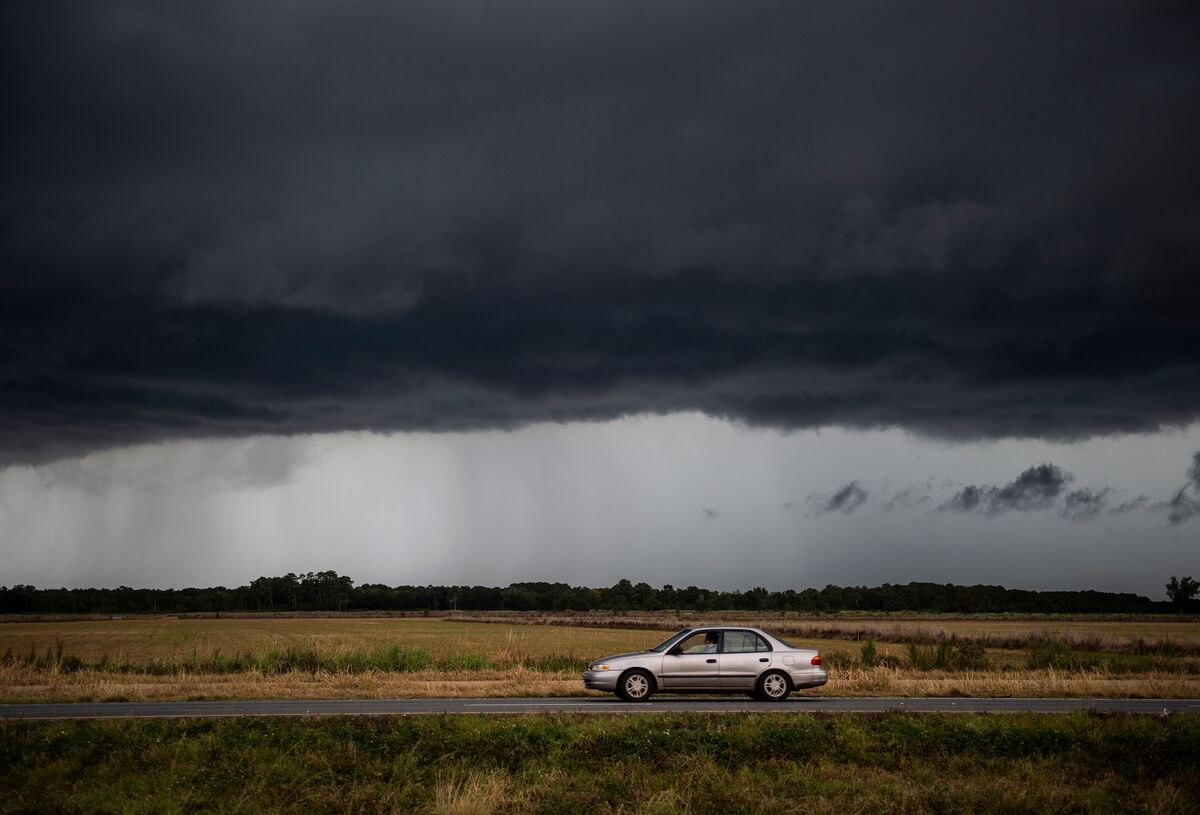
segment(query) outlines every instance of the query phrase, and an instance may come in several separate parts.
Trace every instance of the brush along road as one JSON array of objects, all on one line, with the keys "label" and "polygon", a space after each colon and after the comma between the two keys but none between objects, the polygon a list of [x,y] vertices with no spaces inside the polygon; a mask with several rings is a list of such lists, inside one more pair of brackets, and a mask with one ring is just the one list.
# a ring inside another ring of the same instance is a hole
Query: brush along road
[{"label": "brush along road", "polygon": [[657,698],[647,703],[635,704],[596,698],[509,698],[274,700],[172,702],[132,702],[0,705],[0,719],[175,718],[249,716],[393,715],[510,713],[663,712],[740,713],[870,713],[892,711],[931,713],[1059,713],[1084,710],[1143,714],[1200,713],[1200,699],[979,698],[899,698],[803,697],[765,706],[742,697],[715,697],[711,698]]}]

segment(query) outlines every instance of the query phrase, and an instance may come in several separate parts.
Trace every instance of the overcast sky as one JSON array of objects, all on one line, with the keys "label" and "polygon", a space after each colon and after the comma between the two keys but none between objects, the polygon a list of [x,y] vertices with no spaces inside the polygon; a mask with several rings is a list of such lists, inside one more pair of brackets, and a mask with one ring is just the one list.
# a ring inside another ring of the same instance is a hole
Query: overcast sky
[{"label": "overcast sky", "polygon": [[619,578],[734,588],[918,580],[1140,591],[1158,597],[1167,575],[1200,572],[1200,14],[1192,2],[1090,3],[527,2],[11,2],[0,11],[0,585],[237,585],[261,574],[336,568],[362,581],[502,584],[527,578],[605,585]]}]

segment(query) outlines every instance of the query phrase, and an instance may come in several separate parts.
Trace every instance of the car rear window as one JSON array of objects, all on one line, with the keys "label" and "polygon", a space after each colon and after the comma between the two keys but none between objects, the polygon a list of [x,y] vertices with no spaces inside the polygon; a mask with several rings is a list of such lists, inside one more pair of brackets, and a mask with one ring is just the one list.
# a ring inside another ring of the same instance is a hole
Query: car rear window
[{"label": "car rear window", "polygon": [[796,649],[796,647],[785,640],[776,634],[771,633],[771,636],[779,643],[786,648],[791,649]]}]

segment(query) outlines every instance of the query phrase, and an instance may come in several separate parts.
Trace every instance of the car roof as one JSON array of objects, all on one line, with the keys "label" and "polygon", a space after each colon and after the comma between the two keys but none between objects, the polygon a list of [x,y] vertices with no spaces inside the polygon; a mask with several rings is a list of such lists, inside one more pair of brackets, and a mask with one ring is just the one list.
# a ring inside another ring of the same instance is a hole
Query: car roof
[{"label": "car roof", "polygon": [[782,640],[777,636],[761,628],[752,626],[731,624],[727,625],[714,624],[714,625],[699,626],[691,629],[686,629],[691,633],[713,630],[744,631],[750,631],[762,636],[782,647],[789,648],[795,647]]}]

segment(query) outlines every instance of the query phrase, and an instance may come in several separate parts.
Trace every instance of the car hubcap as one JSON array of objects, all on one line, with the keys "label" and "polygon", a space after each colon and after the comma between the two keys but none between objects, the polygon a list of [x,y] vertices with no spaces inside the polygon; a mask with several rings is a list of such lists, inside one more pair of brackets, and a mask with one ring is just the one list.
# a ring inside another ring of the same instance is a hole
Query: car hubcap
[{"label": "car hubcap", "polygon": [[765,679],[763,685],[765,693],[772,698],[776,698],[782,695],[786,690],[786,682],[782,676],[776,675],[771,675]]},{"label": "car hubcap", "polygon": [[633,675],[626,680],[625,689],[629,696],[635,698],[640,698],[645,695],[649,687],[648,682],[644,676],[638,675]]}]

